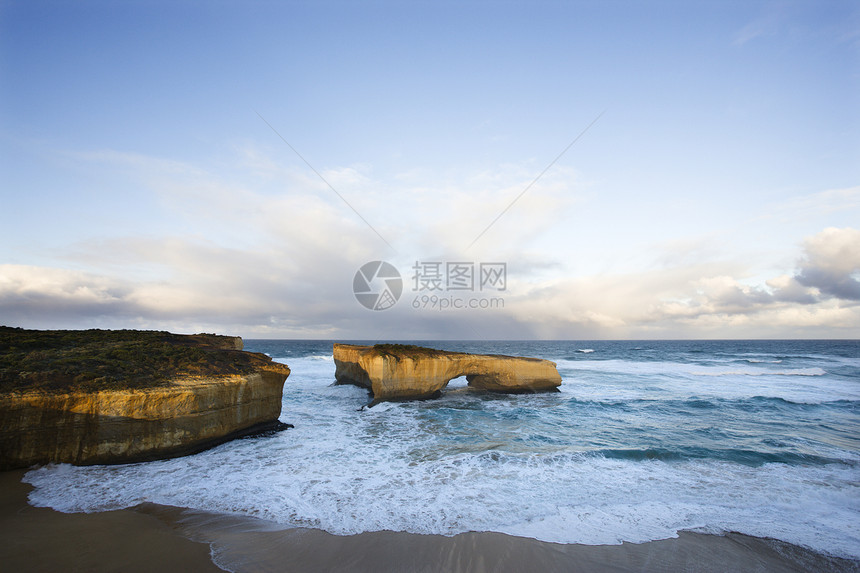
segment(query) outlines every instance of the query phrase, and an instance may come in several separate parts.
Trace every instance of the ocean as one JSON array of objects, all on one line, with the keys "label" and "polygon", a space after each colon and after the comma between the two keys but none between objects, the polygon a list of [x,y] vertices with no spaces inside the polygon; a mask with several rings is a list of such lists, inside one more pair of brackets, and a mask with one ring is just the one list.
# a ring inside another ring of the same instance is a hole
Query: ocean
[{"label": "ocean", "polygon": [[65,512],[91,512],[128,507],[147,502],[260,518],[278,527],[312,527],[340,535],[385,530],[451,535],[469,531],[491,531],[561,543],[613,544],[670,538],[685,530],[710,533],[737,532],[782,540],[840,557],[860,558],[860,341],[422,341],[413,343],[446,350],[541,357],[556,362],[564,382],[557,393],[501,396],[468,388],[464,378],[453,380],[438,400],[386,403],[369,408],[367,390],[335,384],[331,341],[245,340],[245,349],[265,353],[292,368],[285,386],[281,419],[296,428],[272,434],[237,440],[186,458],[117,466],[50,465],[28,472],[24,480],[35,486],[29,501]]}]

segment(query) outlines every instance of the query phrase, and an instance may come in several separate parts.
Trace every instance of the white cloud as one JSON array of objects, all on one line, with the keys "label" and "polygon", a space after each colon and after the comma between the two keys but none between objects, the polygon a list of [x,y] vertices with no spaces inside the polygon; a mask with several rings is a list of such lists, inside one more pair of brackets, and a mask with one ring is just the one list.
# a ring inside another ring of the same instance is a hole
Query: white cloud
[{"label": "white cloud", "polygon": [[853,301],[860,301],[860,230],[849,228],[840,229],[828,228],[820,233],[806,240],[804,246],[805,254],[800,264],[800,271],[795,278],[803,286],[816,288],[823,295]]},{"label": "white cloud", "polygon": [[[717,237],[680,238],[669,242],[638,271],[574,274],[570,270],[571,246],[562,244],[546,249],[537,243],[550,225],[561,225],[582,194],[577,172],[561,167],[551,170],[501,217],[471,251],[464,248],[534,179],[530,164],[510,165],[456,179],[429,179],[421,187],[409,176],[391,181],[373,179],[371,165],[326,169],[325,175],[398,251],[393,253],[336,195],[307,170],[284,167],[264,152],[247,146],[226,174],[179,162],[110,151],[79,155],[83,159],[122,168],[129,179],[147,187],[176,225],[175,233],[148,235],[133,229],[127,236],[93,236],[57,249],[57,263],[53,266],[0,265],[0,320],[14,325],[48,327],[142,326],[180,330],[204,329],[270,336],[393,337],[613,337],[858,335],[860,288],[860,230],[829,228],[806,239],[794,273],[790,267],[755,283],[760,272],[740,255],[723,252]],[[482,312],[421,313],[409,308],[408,291],[397,308],[385,313],[365,311],[354,299],[350,288],[356,268],[369,260],[384,259],[396,263],[408,285],[414,260],[489,260],[509,262],[509,282],[504,309]],[[825,192],[834,205],[854,206],[857,189]]]},{"label": "white cloud", "polygon": [[820,292],[817,288],[804,286],[800,284],[794,276],[786,275],[781,275],[770,280],[766,281],[766,285],[773,291],[775,300],[784,302],[804,304],[813,304],[819,301]]},{"label": "white cloud", "polygon": [[[167,280],[132,281],[79,271],[11,265],[0,266],[0,315],[13,324],[48,326],[94,326],[113,320],[108,326],[149,325],[181,325],[177,330],[188,331],[190,324],[205,330],[237,329],[241,333],[273,336],[390,337],[569,337],[573,338],[614,337],[647,338],[681,336],[856,336],[860,317],[860,304],[824,295],[785,273],[761,285],[746,284],[736,277],[744,274],[741,267],[727,263],[688,265],[631,273],[555,279],[534,283],[514,277],[504,295],[505,309],[481,312],[422,313],[409,308],[409,279],[402,303],[391,312],[377,313],[361,310],[350,292],[353,263],[330,252],[320,259],[284,260],[273,256],[274,251],[255,253],[173,240],[136,243],[130,265],[141,259],[152,259],[169,247],[170,253],[159,261],[175,276]],[[818,261],[824,269],[851,270],[843,255],[853,234],[845,230],[827,230],[809,239],[803,264]]]},{"label": "white cloud", "polygon": [[625,274],[598,275],[560,280],[535,287],[520,294],[508,307],[521,323],[533,322],[543,325],[543,335],[549,337],[603,337],[718,336],[733,337],[756,336],[835,336],[854,337],[860,335],[860,307],[855,301],[856,276],[860,270],[860,232],[853,229],[827,229],[807,239],[797,276],[783,274],[760,284],[747,284],[744,279],[750,272],[741,265],[724,262],[693,264],[681,258],[676,266]]},{"label": "white cloud", "polygon": [[773,206],[772,210],[768,212],[767,216],[773,216],[784,222],[795,222],[799,220],[807,220],[812,216],[830,216],[834,214],[860,210],[860,187],[854,187],[831,189],[798,196]]},{"label": "white cloud", "polygon": [[104,315],[115,315],[119,317],[127,317],[136,313],[127,300],[133,286],[122,281],[72,270],[34,267],[23,265],[0,265],[0,316],[7,325],[30,324],[44,325],[51,321],[60,324],[78,320],[97,319]]}]

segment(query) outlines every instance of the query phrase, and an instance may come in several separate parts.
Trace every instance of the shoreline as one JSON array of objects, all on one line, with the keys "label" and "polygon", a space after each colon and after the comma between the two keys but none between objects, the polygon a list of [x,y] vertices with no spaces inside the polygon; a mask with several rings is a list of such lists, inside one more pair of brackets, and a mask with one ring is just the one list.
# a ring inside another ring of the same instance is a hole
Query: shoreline
[{"label": "shoreline", "polygon": [[0,471],[0,551],[4,568],[10,571],[112,571],[144,572],[158,570],[168,571],[181,570],[209,573],[224,573],[210,559],[210,547],[206,544],[192,541],[154,516],[127,509],[96,513],[62,513],[49,508],[33,507],[28,502],[28,494],[34,488],[20,480],[28,470]]},{"label": "shoreline", "polygon": [[683,531],[678,537],[639,544],[601,545],[558,544],[490,532],[468,532],[451,537],[386,531],[337,536],[318,529],[283,528],[262,520],[145,503],[132,508],[95,513],[64,514],[49,508],[31,507],[26,499],[33,486],[20,481],[27,470],[0,472],[0,553],[10,570],[49,571],[59,570],[128,571],[176,570],[253,572],[284,571],[321,572],[401,572],[436,571],[465,572],[574,571],[604,573],[691,570],[699,571],[860,572],[860,561],[827,556],[793,544],[734,533],[715,535]]}]

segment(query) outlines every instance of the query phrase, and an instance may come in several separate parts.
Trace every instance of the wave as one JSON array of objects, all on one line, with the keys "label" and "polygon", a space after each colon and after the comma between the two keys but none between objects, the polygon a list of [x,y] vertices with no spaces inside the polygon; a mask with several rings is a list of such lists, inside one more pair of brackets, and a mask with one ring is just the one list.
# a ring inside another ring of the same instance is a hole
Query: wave
[{"label": "wave", "polygon": [[815,403],[844,399],[860,399],[860,387],[851,379],[831,373],[818,366],[799,368],[775,368],[769,365],[710,365],[652,361],[608,360],[574,360],[558,359],[556,363],[563,380],[562,391],[580,396],[586,391],[590,394],[608,393],[608,398],[617,396],[625,398],[647,395],[659,398],[690,396],[700,393],[707,397],[716,396],[729,398],[750,397],[757,395],[782,397],[795,402]]},{"label": "wave", "polygon": [[639,396],[625,399],[590,397],[578,397],[574,396],[567,397],[567,401],[571,406],[582,407],[616,408],[625,409],[646,407],[676,411],[686,409],[693,410],[716,410],[728,408],[737,408],[747,410],[761,410],[767,408],[793,408],[814,409],[824,407],[852,407],[860,405],[860,400],[842,399],[835,399],[827,401],[798,401],[778,396],[751,395],[745,396],[704,398],[696,396],[681,398],[670,399]]},{"label": "wave", "polygon": [[579,353],[593,353],[595,349],[591,349],[587,348],[585,349],[577,349],[576,352]]},{"label": "wave", "polygon": [[[709,527],[780,539],[838,555],[860,557],[860,538],[854,525],[860,506],[856,467],[844,464],[791,465],[782,463],[746,464],[715,460],[674,460],[672,454],[649,449],[538,455],[517,455],[500,451],[471,452],[409,464],[384,448],[367,449],[358,457],[333,444],[282,444],[285,432],[265,443],[250,440],[188,458],[124,466],[47,466],[27,473],[24,480],[36,486],[30,497],[31,503],[64,511],[99,511],[131,506],[146,502],[260,517],[283,525],[315,527],[340,535],[385,530],[451,535],[467,531],[496,531],[560,543],[613,544],[625,541],[637,543],[675,536],[679,530]],[[289,455],[274,457],[284,447]],[[235,483],[247,484],[236,490]]]},{"label": "wave", "polygon": [[689,373],[695,376],[823,376],[828,373],[823,369],[818,367],[812,367],[810,368],[802,368],[787,370],[760,370],[756,371],[744,370],[706,371],[698,370],[694,370]]},{"label": "wave", "polygon": [[561,358],[555,360],[559,368],[574,370],[588,370],[599,372],[626,374],[653,375],[720,376],[824,376],[828,374],[822,367],[789,368],[772,369],[766,366],[746,366],[732,367],[728,365],[713,365],[659,361],[643,361],[618,359],[596,360],[572,360]]},{"label": "wave", "polygon": [[745,449],[711,449],[699,447],[686,447],[675,450],[656,448],[634,449],[614,449],[596,450],[591,454],[609,459],[617,459],[635,461],[645,461],[654,460],[675,462],[689,460],[714,460],[735,463],[753,467],[774,463],[794,465],[810,465],[845,464],[854,465],[847,460],[816,455],[793,452],[768,452]]}]

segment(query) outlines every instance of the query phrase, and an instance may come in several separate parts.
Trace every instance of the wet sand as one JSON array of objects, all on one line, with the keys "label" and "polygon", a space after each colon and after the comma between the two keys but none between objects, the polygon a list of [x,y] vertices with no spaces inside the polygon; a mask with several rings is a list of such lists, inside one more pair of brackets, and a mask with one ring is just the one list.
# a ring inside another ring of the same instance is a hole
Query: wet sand
[{"label": "wet sand", "polygon": [[825,556],[788,543],[736,534],[716,535],[682,532],[678,538],[646,543],[598,546],[553,544],[496,533],[466,533],[451,537],[390,532],[376,532],[340,537],[315,529],[283,529],[264,521],[145,503],[130,509],[90,514],[67,514],[27,505],[26,497],[32,486],[20,483],[23,471],[0,472],[0,552],[4,571],[222,571],[213,561],[234,572],[518,572],[703,572],[860,572],[860,562]]},{"label": "wet sand", "polygon": [[25,471],[0,472],[0,570],[11,572],[74,571],[111,572],[194,571],[219,573],[223,571],[211,562],[209,544],[191,541],[178,531],[156,517],[132,510],[122,510],[89,514],[65,514],[46,508],[31,507],[27,502],[27,496],[32,486],[20,482]]}]

